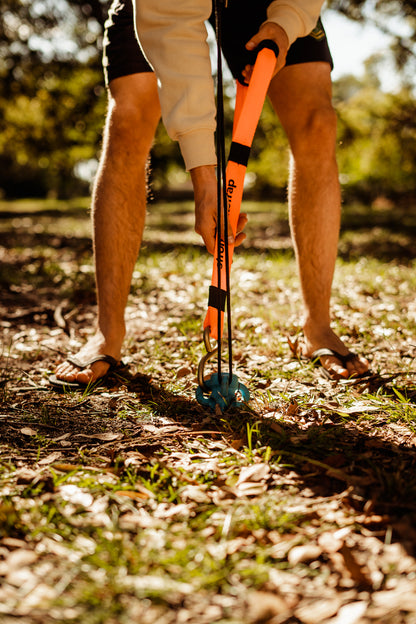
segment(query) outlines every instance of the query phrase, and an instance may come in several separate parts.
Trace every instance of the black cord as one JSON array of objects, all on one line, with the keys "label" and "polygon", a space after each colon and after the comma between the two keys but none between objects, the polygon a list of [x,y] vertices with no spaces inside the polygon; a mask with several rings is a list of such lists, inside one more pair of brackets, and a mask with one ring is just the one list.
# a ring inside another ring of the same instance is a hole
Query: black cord
[{"label": "black cord", "polygon": [[[221,265],[220,261],[221,255],[221,223],[222,169],[221,161],[223,137],[221,130],[223,126],[223,122],[222,115],[223,111],[222,102],[222,67],[221,48],[222,32],[221,34],[220,0],[215,0],[215,18],[217,51],[217,98],[216,139],[217,167],[217,277],[218,289],[221,285]],[[217,309],[217,347],[218,375],[219,383],[221,383],[221,353],[222,349],[221,328],[221,310],[219,306]]]},{"label": "black cord", "polygon": [[[217,51],[217,126],[216,139],[217,161],[217,235],[218,245],[217,256],[219,261],[222,255],[221,244],[221,215],[223,212],[224,226],[224,258],[226,270],[226,290],[227,312],[229,378],[231,381],[232,373],[232,340],[231,317],[230,282],[230,266],[228,244],[228,219],[226,183],[225,133],[224,126],[224,110],[222,64],[222,57],[221,53],[222,45],[222,21],[221,17],[222,5],[222,0],[215,0],[215,16]],[[218,376],[220,384],[221,382],[221,348],[222,344],[221,335],[221,312],[218,308]],[[218,260],[217,271],[218,269],[218,287],[221,287],[221,264]]]}]

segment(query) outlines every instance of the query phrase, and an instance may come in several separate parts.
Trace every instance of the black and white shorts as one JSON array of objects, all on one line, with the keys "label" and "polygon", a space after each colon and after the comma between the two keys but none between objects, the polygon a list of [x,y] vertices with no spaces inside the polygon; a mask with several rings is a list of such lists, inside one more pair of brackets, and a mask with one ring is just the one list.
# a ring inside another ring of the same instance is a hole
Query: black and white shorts
[{"label": "black and white shorts", "polygon": [[[132,0],[113,0],[105,26],[103,58],[103,67],[107,85],[113,79],[136,73],[151,72],[151,68],[144,57],[137,42],[135,34]],[[266,10],[271,0],[228,0],[228,7],[223,9],[222,20],[222,39],[224,56],[235,79],[241,78],[241,71],[248,64],[254,64],[255,53],[245,50],[245,44],[257,32],[260,26],[267,18]],[[307,36],[296,40],[291,46],[287,56],[286,65],[292,65],[313,62],[324,62],[329,63],[332,69],[333,63],[326,35],[320,19],[315,29]],[[210,21],[214,24],[213,16]]]}]

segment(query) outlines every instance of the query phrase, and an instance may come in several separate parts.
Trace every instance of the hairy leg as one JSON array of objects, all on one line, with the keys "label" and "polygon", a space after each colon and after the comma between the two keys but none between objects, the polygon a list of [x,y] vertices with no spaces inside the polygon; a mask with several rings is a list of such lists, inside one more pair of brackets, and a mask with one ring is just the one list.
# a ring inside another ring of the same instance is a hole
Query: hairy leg
[{"label": "hairy leg", "polygon": [[[112,80],[109,89],[109,105],[104,133],[103,149],[92,197],[92,212],[94,255],[97,295],[97,325],[95,334],[76,356],[83,362],[99,354],[110,355],[119,360],[125,332],[124,314],[130,287],[132,274],[139,251],[145,222],[146,202],[146,162],[160,116],[160,112],[155,75],[151,73],[139,73]],[[104,362],[97,362],[82,371],[65,361],[57,367],[56,376],[61,379],[86,383],[93,381],[105,374],[109,365]]]},{"label": "hairy leg", "polygon": [[[336,142],[336,117],[331,102],[331,89],[330,66],[325,63],[308,63],[285,67],[273,80],[269,90],[269,97],[288,137],[291,150],[289,193],[290,223],[296,256],[305,311],[304,326],[304,355],[309,356],[317,349],[326,347],[345,355],[350,351],[330,327],[330,300],[339,236],[341,199],[335,150]],[[363,358],[357,357],[347,363],[345,368],[337,358],[326,356],[321,359],[322,365],[335,375],[344,377],[365,372],[368,368],[368,362]]]}]

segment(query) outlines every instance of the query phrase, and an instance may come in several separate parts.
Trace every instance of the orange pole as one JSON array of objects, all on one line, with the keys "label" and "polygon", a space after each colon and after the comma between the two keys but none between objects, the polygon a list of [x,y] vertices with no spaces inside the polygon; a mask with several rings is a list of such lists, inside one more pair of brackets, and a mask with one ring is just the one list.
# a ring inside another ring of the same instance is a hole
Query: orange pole
[{"label": "orange pole", "polygon": [[[235,238],[243,193],[245,173],[250,149],[276,63],[276,54],[271,48],[263,48],[258,54],[248,88],[237,82],[237,91],[235,115],[232,142],[226,172],[226,187],[228,222]],[[225,254],[225,247],[228,243],[228,253],[229,263],[231,267],[234,245],[226,242],[221,234],[221,247],[218,255],[218,239],[215,247],[213,269],[207,315],[204,321],[204,328],[209,327],[211,338],[218,339],[218,314],[221,313],[221,336],[223,331],[226,294],[226,275],[230,267],[226,267]],[[221,270],[220,277],[220,284],[218,284],[218,262]]]}]

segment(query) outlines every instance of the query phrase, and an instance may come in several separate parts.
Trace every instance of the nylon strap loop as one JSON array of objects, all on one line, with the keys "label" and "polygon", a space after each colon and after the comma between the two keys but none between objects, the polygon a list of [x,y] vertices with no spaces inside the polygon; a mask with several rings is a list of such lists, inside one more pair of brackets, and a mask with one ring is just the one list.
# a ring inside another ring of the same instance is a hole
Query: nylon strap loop
[{"label": "nylon strap loop", "polygon": [[225,308],[226,300],[227,296],[227,292],[224,290],[215,286],[211,285],[209,288],[208,306],[217,310],[224,312]]}]

